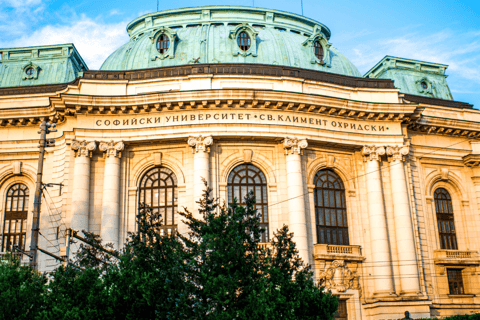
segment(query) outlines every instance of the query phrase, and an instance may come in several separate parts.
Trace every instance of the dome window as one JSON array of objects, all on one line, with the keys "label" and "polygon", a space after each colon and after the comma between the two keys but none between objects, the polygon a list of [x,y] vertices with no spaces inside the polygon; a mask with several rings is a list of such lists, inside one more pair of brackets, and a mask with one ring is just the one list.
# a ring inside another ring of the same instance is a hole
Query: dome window
[{"label": "dome window", "polygon": [[428,84],[424,81],[421,82],[421,87],[424,89],[428,89]]},{"label": "dome window", "polygon": [[237,43],[240,48],[242,51],[246,51],[250,48],[251,44],[251,40],[250,37],[247,32],[243,31],[238,35],[237,39]]},{"label": "dome window", "polygon": [[30,67],[26,69],[25,72],[27,76],[32,76],[34,73],[34,69],[31,67]]},{"label": "dome window", "polygon": [[323,62],[324,54],[323,48],[319,41],[318,40],[314,42],[314,53],[316,58]]},{"label": "dome window", "polygon": [[170,45],[170,41],[169,37],[165,34],[163,34],[159,36],[157,42],[157,51],[161,54],[165,54],[168,50]]}]

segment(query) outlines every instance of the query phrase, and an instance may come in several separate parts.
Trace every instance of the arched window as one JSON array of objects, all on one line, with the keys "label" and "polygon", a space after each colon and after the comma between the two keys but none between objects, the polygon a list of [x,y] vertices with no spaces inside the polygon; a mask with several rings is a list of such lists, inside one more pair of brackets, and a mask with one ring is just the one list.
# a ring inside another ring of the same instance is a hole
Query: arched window
[{"label": "arched window", "polygon": [[152,213],[159,212],[162,218],[162,226],[159,231],[163,235],[170,235],[176,231],[176,227],[175,216],[177,212],[177,200],[178,196],[177,183],[177,179],[174,173],[170,169],[163,167],[155,167],[146,172],[140,181],[139,192],[139,203],[144,203],[148,205],[152,208]]},{"label": "arched window", "polygon": [[166,34],[161,34],[157,41],[157,50],[160,54],[164,54],[168,51],[170,43],[170,39],[169,38]]},{"label": "arched window", "polygon": [[333,171],[328,169],[318,171],[314,178],[315,190],[314,195],[315,203],[317,238],[317,243],[325,244],[344,245],[349,245],[348,229],[346,211],[345,189],[341,178]]},{"label": "arched window", "polygon": [[250,48],[251,44],[251,40],[247,32],[243,31],[238,35],[237,39],[237,43],[240,48],[242,51],[246,51]]},{"label": "arched window", "polygon": [[324,53],[323,48],[319,41],[318,40],[314,42],[314,51],[316,58],[320,60],[321,61],[323,61]]},{"label": "arched window", "polygon": [[250,164],[241,164],[234,168],[228,176],[228,199],[230,206],[233,202],[233,199],[236,198],[239,205],[245,205],[245,196],[252,190],[254,191],[256,203],[255,206],[260,217],[261,222],[260,226],[266,230],[262,235],[261,242],[268,242],[268,210],[267,187],[267,182],[265,176],[261,170],[255,166]]},{"label": "arched window", "polygon": [[453,210],[451,197],[449,193],[446,189],[442,188],[437,188],[434,193],[434,198],[438,227],[440,242],[441,249],[458,250],[455,228]]},{"label": "arched window", "polygon": [[29,195],[29,191],[26,185],[19,183],[9,188],[7,192],[3,232],[2,251],[12,251],[14,245],[18,245],[19,249],[25,250],[26,235]]}]

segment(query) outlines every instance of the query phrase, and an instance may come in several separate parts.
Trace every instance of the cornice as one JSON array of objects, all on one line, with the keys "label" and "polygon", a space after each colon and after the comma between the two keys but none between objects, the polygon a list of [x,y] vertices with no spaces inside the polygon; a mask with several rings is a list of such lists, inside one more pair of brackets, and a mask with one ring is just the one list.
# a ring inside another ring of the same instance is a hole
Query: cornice
[{"label": "cornice", "polygon": [[474,138],[480,137],[480,122],[466,120],[447,118],[442,118],[430,116],[422,115],[414,122],[412,122],[408,125],[408,129],[413,131],[417,131],[428,134],[446,135],[453,136],[465,137]]},{"label": "cornice", "polygon": [[74,116],[78,114],[132,114],[164,111],[210,109],[264,109],[270,110],[303,112],[307,114],[322,114],[344,118],[365,120],[410,121],[417,117],[415,105],[405,104],[372,103],[368,102],[355,101],[339,98],[309,94],[268,90],[240,89],[220,89],[216,90],[206,90],[182,91],[125,96],[93,96],[62,94],[57,98],[51,98],[52,105],[57,112],[63,116]]}]

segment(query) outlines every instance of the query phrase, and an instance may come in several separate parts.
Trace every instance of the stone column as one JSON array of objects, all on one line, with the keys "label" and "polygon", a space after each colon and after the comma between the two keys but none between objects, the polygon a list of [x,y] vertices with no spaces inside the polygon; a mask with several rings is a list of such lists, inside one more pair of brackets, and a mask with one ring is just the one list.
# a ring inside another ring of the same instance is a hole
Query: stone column
[{"label": "stone column", "polygon": [[380,297],[390,296],[394,294],[392,272],[391,259],[386,220],[379,162],[380,156],[385,154],[385,147],[368,146],[364,146],[362,152],[366,166],[366,177],[367,191],[368,211],[370,226],[370,231],[372,258],[371,262],[375,287],[375,291],[374,295]]},{"label": "stone column", "polygon": [[310,263],[310,256],[308,250],[307,230],[304,198],[303,177],[301,163],[301,157],[302,149],[306,148],[308,144],[306,140],[300,140],[296,138],[290,138],[286,137],[284,141],[284,146],[286,153],[287,188],[289,215],[289,228],[292,233],[293,231],[293,238],[296,244],[300,256],[305,263]]},{"label": "stone column", "polygon": [[104,243],[112,243],[114,249],[118,249],[119,245],[119,224],[120,190],[120,162],[121,152],[124,148],[124,142],[115,142],[113,140],[109,142],[100,142],[99,149],[104,152],[105,160],[102,209],[101,228],[100,234]]},{"label": "stone column", "polygon": [[73,183],[72,202],[72,215],[70,227],[76,231],[89,230],[89,211],[90,189],[90,162],[91,154],[96,148],[96,142],[79,141],[73,140],[71,146],[72,150],[76,151],[75,159]]},{"label": "stone column", "polygon": [[197,136],[193,136],[189,137],[188,141],[188,145],[193,148],[194,158],[194,216],[199,219],[202,218],[199,212],[199,205],[197,201],[202,198],[203,193],[205,189],[205,185],[204,181],[206,181],[209,187],[211,187],[210,180],[210,169],[209,154],[210,150],[209,146],[213,144],[213,140],[212,136],[204,136],[201,135]]},{"label": "stone column", "polygon": [[390,178],[392,194],[397,247],[399,266],[401,290],[401,294],[408,295],[416,295],[420,293],[420,287],[418,269],[416,262],[416,254],[413,227],[410,209],[410,204],[408,196],[407,186],[403,161],[404,161],[404,156],[408,154],[409,150],[407,146],[398,146],[390,147],[386,148],[387,155],[391,156],[390,167]]}]

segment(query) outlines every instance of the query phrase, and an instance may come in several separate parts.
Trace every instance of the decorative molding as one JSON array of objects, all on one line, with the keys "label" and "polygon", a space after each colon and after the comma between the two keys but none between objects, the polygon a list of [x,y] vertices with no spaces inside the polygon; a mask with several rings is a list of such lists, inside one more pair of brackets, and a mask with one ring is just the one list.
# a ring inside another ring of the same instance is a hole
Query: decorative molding
[{"label": "decorative molding", "polygon": [[284,140],[284,148],[287,155],[294,154],[300,155],[302,154],[302,150],[308,147],[308,143],[306,139],[302,139],[286,137]]},{"label": "decorative molding", "polygon": [[[328,42],[327,38],[325,36],[321,31],[321,27],[315,25],[315,30],[313,34],[309,38],[303,42],[303,46],[307,47],[310,52],[311,58],[311,64],[317,64],[324,65],[327,67],[331,67],[330,48],[332,44]],[[315,55],[315,51],[314,44],[317,40],[322,47],[324,55],[322,60],[318,59]]]},{"label": "decorative molding", "polygon": [[335,157],[332,155],[327,155],[326,160],[327,160],[326,165],[327,168],[333,168],[334,166],[335,161]]},{"label": "decorative molding", "polygon": [[250,163],[252,162],[253,154],[253,150],[248,149],[244,149],[246,150],[243,150],[244,162],[246,163]]},{"label": "decorative molding", "polygon": [[409,147],[407,146],[387,146],[386,149],[386,154],[389,156],[391,156],[392,161],[404,161],[406,156],[409,154]]},{"label": "decorative molding", "polygon": [[[231,32],[230,30],[229,37],[232,41],[232,50],[233,56],[239,56],[237,55],[246,56],[251,55],[256,58],[257,54],[257,44],[256,40],[258,35],[258,33],[253,27],[246,23],[238,24]],[[237,41],[238,35],[243,31],[247,33],[251,40],[251,44],[248,50],[244,51],[239,48]]]},{"label": "decorative molding", "polygon": [[12,162],[13,174],[16,175],[21,175],[22,173],[22,162],[20,161],[14,161]]},{"label": "decorative molding", "polygon": [[154,160],[154,164],[155,166],[159,166],[162,165],[162,153],[160,152],[154,152],[153,154]]},{"label": "decorative molding", "polygon": [[[41,69],[41,68],[32,62],[29,63],[23,67],[23,74],[22,79],[25,80],[34,80],[38,79],[39,73]],[[30,74],[27,73],[27,70],[31,68],[32,69],[32,73]]]},{"label": "decorative molding", "polygon": [[125,146],[123,142],[122,141],[116,142],[115,143],[113,139],[109,142],[101,142],[99,146],[99,150],[106,153],[104,155],[107,157],[116,157],[120,158],[121,156],[121,151],[123,151]]},{"label": "decorative molding", "polygon": [[96,148],[97,147],[97,143],[95,141],[91,141],[89,142],[85,140],[81,141],[73,140],[71,145],[71,149],[75,151],[76,151],[76,157],[80,157],[82,156],[87,157],[91,157],[92,153]]},{"label": "decorative molding", "polygon": [[480,154],[470,154],[468,155],[463,157],[462,159],[463,161],[465,166],[470,167],[478,167],[480,164]]},{"label": "decorative molding", "polygon": [[449,179],[449,169],[447,168],[443,168],[439,169],[441,177],[441,180],[446,181]]},{"label": "decorative molding", "polygon": [[[434,85],[433,84],[428,78],[424,77],[421,79],[416,81],[415,83],[417,87],[417,91],[420,93],[427,94],[431,96],[433,96]],[[423,88],[422,82],[426,84],[426,88]]]},{"label": "decorative molding", "polygon": [[[175,56],[175,51],[177,36],[176,32],[172,31],[169,27],[162,27],[158,29],[154,29],[149,37],[152,43],[152,55],[151,60],[154,61],[157,59],[163,60],[167,58],[173,59]],[[158,51],[156,45],[159,37],[164,34],[168,37],[170,41],[168,50],[163,54]]]},{"label": "decorative molding", "polygon": [[380,157],[385,154],[385,149],[384,147],[370,146],[364,146],[362,150],[362,154],[364,157],[364,161],[370,161],[374,160],[376,161],[380,161]]},{"label": "decorative molding", "polygon": [[359,277],[357,274],[349,269],[344,260],[335,260],[331,263],[330,267],[321,272],[319,276],[319,286],[324,287],[329,290],[335,290],[338,292],[344,292],[348,289],[353,289],[360,290]]},{"label": "decorative molding", "polygon": [[193,151],[194,153],[203,152],[210,152],[210,150],[209,146],[213,144],[213,140],[212,136],[204,136],[200,135],[198,136],[190,136],[188,140],[188,145],[192,147],[193,148],[194,147]]}]

